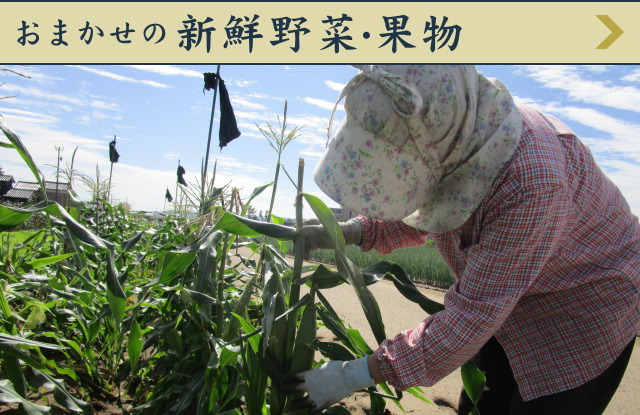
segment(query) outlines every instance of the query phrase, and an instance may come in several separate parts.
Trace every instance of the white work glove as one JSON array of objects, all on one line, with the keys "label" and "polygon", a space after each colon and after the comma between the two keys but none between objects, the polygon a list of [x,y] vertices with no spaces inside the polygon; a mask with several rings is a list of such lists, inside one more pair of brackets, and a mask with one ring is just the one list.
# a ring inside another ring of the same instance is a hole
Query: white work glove
[{"label": "white work glove", "polygon": [[294,409],[311,409],[311,413],[318,413],[357,391],[375,385],[375,381],[371,377],[368,366],[368,356],[349,361],[331,361],[324,364],[319,368],[292,374],[286,379],[281,389],[287,392],[305,392],[307,396],[294,402]]},{"label": "white work glove", "polygon": [[[307,220],[307,224],[302,227],[301,233],[304,240],[304,259],[309,259],[312,251],[319,249],[329,249],[334,248],[335,244],[331,239],[329,235],[323,226],[318,224],[308,224],[315,222]],[[344,237],[346,244],[360,244],[362,239],[360,222],[354,219],[351,219],[346,222],[340,222],[339,225]]]}]

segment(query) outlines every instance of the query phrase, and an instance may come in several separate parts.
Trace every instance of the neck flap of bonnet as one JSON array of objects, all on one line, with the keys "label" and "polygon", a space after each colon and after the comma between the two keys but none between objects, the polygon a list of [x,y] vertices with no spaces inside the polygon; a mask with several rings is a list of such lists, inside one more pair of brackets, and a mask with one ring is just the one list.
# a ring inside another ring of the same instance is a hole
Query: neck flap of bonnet
[{"label": "neck flap of bonnet", "polygon": [[330,120],[328,136],[331,137],[333,117],[339,102],[344,98],[346,117],[321,159],[314,173],[315,181],[326,194],[342,206],[375,219],[402,220],[412,227],[434,233],[450,231],[464,224],[488,193],[498,173],[513,154],[520,140],[522,120],[509,91],[499,80],[486,78],[471,65],[364,65],[356,67],[361,71],[345,86],[338,99]]}]

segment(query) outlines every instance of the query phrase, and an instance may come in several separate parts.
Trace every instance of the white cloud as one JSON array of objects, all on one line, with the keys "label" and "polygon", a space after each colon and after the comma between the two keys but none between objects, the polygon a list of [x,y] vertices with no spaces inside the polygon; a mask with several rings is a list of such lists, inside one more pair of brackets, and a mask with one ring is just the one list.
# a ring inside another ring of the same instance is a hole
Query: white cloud
[{"label": "white cloud", "polygon": [[238,128],[241,132],[242,136],[245,136],[251,134],[246,132],[248,130],[258,134],[255,136],[262,137],[260,131],[256,125],[252,123],[246,122],[237,122]]},{"label": "white cloud", "polygon": [[327,135],[325,130],[324,134],[310,134],[302,130],[303,131],[297,139],[298,142],[302,144],[306,144],[312,147],[308,150],[313,151],[315,147],[324,148],[327,141]]},{"label": "white cloud", "polygon": [[326,101],[326,100],[309,97],[304,97],[302,98],[298,98],[302,101],[311,105],[313,105],[323,109],[331,111],[334,108],[335,104],[334,102]]},{"label": "white cloud", "polygon": [[13,65],[5,67],[10,70],[6,71],[0,70],[0,76],[13,77],[18,77],[23,76],[28,78],[32,81],[38,84],[43,85],[49,84],[55,81],[62,80],[59,78],[44,74],[37,68],[26,65]]},{"label": "white cloud", "polygon": [[250,173],[267,173],[269,170],[261,166],[254,165],[248,164],[245,162],[232,157],[221,156],[217,155],[213,161],[209,160],[211,164],[217,160],[217,167],[223,171],[228,171],[232,175],[236,173],[240,170],[243,174]]},{"label": "white cloud", "polygon": [[8,91],[17,93],[22,96],[24,95],[40,99],[44,99],[50,101],[56,101],[74,105],[83,105],[84,101],[76,97],[68,96],[60,94],[56,94],[39,88],[31,87],[27,88],[9,84],[2,85],[2,91]]},{"label": "white cloud", "polygon": [[249,98],[263,99],[267,99],[270,98],[269,96],[263,93],[253,93],[246,95]]},{"label": "white cloud", "polygon": [[247,132],[243,130],[241,132],[242,135],[241,136],[246,138],[247,137],[255,138],[260,139],[264,139],[264,137],[262,134]]},{"label": "white cloud", "polygon": [[318,151],[303,150],[299,152],[300,155],[306,157],[313,159],[320,159],[323,153],[324,152]]},{"label": "white cloud", "polygon": [[603,73],[609,70],[612,66],[613,65],[584,65],[584,68],[592,72],[597,73]]},{"label": "white cloud", "polygon": [[27,117],[31,117],[34,119],[38,119],[42,122],[52,123],[59,122],[60,119],[49,114],[42,114],[31,111],[22,110],[13,108],[4,108],[0,107],[0,114],[10,114],[22,116]]},{"label": "white cloud", "polygon": [[258,82],[256,81],[241,80],[237,81],[234,81],[233,84],[239,87],[248,87]]},{"label": "white cloud", "polygon": [[569,107],[562,107],[551,104],[542,107],[543,110],[577,122],[608,134],[612,138],[608,139],[603,139],[591,140],[584,138],[585,141],[589,141],[590,146],[596,146],[598,151],[614,151],[640,161],[640,142],[637,137],[637,132],[640,128],[640,124],[635,124],[624,121],[608,115],[591,108]]},{"label": "white cloud", "polygon": [[154,87],[161,88],[172,88],[171,86],[156,82],[155,81],[141,80],[136,79],[111,72],[96,68],[77,65],[69,65],[72,67],[101,76],[109,78],[118,81],[122,82],[139,83]]},{"label": "white cloud", "polygon": [[243,110],[238,111],[234,110],[234,113],[238,121],[239,120],[243,119],[252,120],[276,120],[276,116],[268,116],[262,113],[241,111]]},{"label": "white cloud", "polygon": [[234,96],[229,98],[230,99],[234,108],[236,107],[245,108],[252,110],[266,110],[266,107],[262,104],[254,102],[239,96]]},{"label": "white cloud", "polygon": [[341,92],[346,84],[336,82],[328,80],[329,81],[325,81],[325,85],[331,89],[338,92]]},{"label": "white cloud", "polygon": [[598,81],[584,78],[579,71],[580,67],[559,65],[549,66],[539,65],[524,66],[524,71],[532,78],[546,87],[565,91],[572,100],[580,101],[586,103],[608,106],[614,108],[640,112],[640,89],[633,87],[616,85],[609,81]]},{"label": "white cloud", "polygon": [[137,82],[150,86],[158,88],[168,89],[169,88],[173,88],[173,87],[168,85],[153,81],[143,80],[141,81],[130,81],[133,82]]},{"label": "white cloud", "polygon": [[94,101],[89,104],[93,108],[108,110],[116,111],[120,109],[119,108],[118,104],[114,103],[108,103],[101,101]]},{"label": "white cloud", "polygon": [[183,76],[203,78],[203,73],[188,69],[178,67],[171,65],[127,65],[130,67],[140,70],[157,74],[171,76]]},{"label": "white cloud", "polygon": [[[312,115],[302,115],[291,117],[288,118],[288,122],[292,125],[303,127],[301,131],[304,134],[309,134],[308,130],[311,130],[322,135],[326,135],[328,127],[329,121],[329,116],[323,117]],[[337,122],[334,119],[334,128]]]},{"label": "white cloud", "polygon": [[623,81],[632,82],[639,82],[640,80],[640,69],[636,69],[629,74],[621,78]]},{"label": "white cloud", "polygon": [[591,108],[563,107],[553,104],[546,105],[536,105],[543,111],[556,115],[566,120],[571,120],[603,132],[606,136],[597,136],[581,137],[582,141],[589,147],[596,161],[607,175],[619,188],[631,207],[635,215],[640,216],[640,194],[637,189],[640,178],[640,142],[637,138],[637,132],[640,128],[640,124],[630,123],[605,114]]},{"label": "white cloud", "polygon": [[5,114],[5,118],[7,123],[23,140],[32,143],[28,147],[32,153],[37,153],[41,151],[47,155],[55,142],[57,146],[68,148],[80,146],[86,149],[105,151],[107,150],[107,143],[101,140],[90,139],[67,132],[58,130],[55,126],[59,119],[45,115],[37,114],[30,115],[20,114]]}]

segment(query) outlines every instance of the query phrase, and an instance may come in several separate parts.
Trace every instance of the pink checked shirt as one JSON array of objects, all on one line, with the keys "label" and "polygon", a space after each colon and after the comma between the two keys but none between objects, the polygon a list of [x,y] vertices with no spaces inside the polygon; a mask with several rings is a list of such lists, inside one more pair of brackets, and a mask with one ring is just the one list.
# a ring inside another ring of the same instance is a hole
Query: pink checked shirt
[{"label": "pink checked shirt", "polygon": [[[527,400],[573,388],[601,374],[615,359],[640,329],[640,225],[617,188],[596,165],[590,152],[562,122],[522,106],[523,135],[516,153],[498,175],[489,194],[465,224],[456,230],[431,236],[457,280],[446,293],[444,311],[428,317],[418,326],[383,342],[376,352],[382,373],[391,385],[402,389],[413,386],[431,386],[471,358],[491,336],[495,336],[506,351],[522,396]],[[387,253],[399,248],[424,243],[427,235],[400,222],[382,222],[359,216],[363,229],[362,249]]]}]

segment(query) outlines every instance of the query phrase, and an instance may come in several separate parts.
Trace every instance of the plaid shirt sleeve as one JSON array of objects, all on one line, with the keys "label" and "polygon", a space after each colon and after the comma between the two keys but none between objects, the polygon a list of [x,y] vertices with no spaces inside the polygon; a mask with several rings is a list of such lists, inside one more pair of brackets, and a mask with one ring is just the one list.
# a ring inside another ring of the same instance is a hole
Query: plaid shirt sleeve
[{"label": "plaid shirt sleeve", "polygon": [[361,223],[362,240],[360,244],[360,249],[365,252],[373,249],[382,254],[388,254],[398,249],[415,246],[423,245],[428,239],[429,233],[413,228],[400,221],[387,222],[379,220],[375,220],[365,216],[361,215],[353,218]]},{"label": "plaid shirt sleeve", "polygon": [[390,384],[401,389],[416,386],[431,386],[471,358],[494,333],[498,330],[544,265],[562,236],[571,203],[562,186],[537,186],[532,188],[513,193],[513,197],[496,206],[482,234],[481,242],[468,248],[467,263],[463,274],[448,292],[445,298],[445,310],[427,318],[415,329],[404,332],[382,343],[376,352],[381,371]]}]

